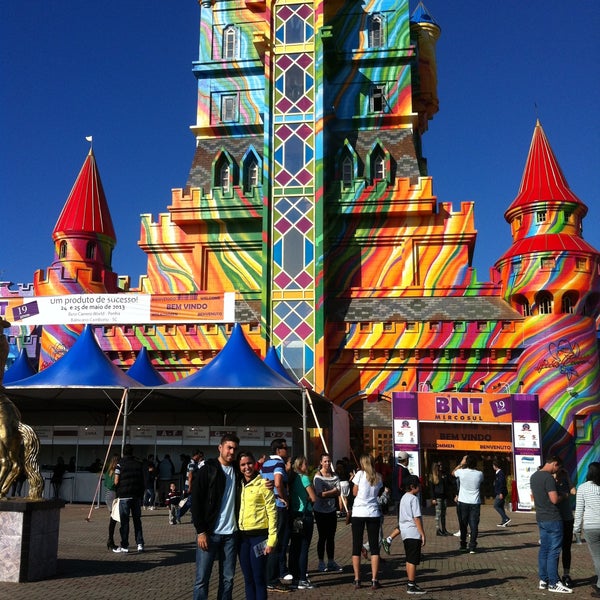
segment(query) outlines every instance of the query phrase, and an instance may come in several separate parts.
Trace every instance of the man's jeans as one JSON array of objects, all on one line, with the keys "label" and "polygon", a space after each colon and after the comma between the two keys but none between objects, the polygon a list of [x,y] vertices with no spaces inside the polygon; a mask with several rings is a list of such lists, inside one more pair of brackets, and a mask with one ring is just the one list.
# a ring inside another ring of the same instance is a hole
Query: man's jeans
[{"label": "man's jeans", "polygon": [[214,561],[219,559],[219,586],[216,600],[231,600],[236,563],[237,545],[237,534],[224,535],[213,534],[208,537],[208,550],[206,551],[196,548],[196,576],[193,595],[193,600],[208,600],[209,596],[208,588]]},{"label": "man's jeans", "polygon": [[467,526],[470,530],[469,550],[473,550],[477,547],[478,527],[480,519],[480,504],[470,504],[462,502],[459,502],[457,508],[460,530],[460,548],[467,548]]},{"label": "man's jeans", "polygon": [[501,498],[497,495],[494,500],[494,508],[499,514],[501,519],[501,523],[505,523],[506,521],[510,520],[505,511],[505,501],[504,497]]},{"label": "man's jeans", "polygon": [[119,500],[120,527],[121,545],[122,548],[128,548],[129,544],[129,521],[130,513],[133,521],[135,538],[136,544],[144,544],[141,519],[141,507],[139,498],[125,498]]},{"label": "man's jeans", "polygon": [[559,581],[558,566],[559,557],[562,545],[563,531],[563,524],[561,519],[557,521],[544,521],[538,522],[540,537],[540,545],[538,557],[538,567],[540,580],[546,581],[549,585],[554,585]]}]

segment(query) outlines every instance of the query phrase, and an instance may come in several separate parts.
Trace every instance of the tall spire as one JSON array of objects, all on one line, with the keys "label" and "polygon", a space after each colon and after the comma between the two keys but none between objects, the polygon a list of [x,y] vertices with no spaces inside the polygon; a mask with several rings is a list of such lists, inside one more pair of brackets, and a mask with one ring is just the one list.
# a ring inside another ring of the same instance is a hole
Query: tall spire
[{"label": "tall spire", "polygon": [[584,215],[588,211],[584,204],[571,190],[552,150],[538,118],[536,123],[520,187],[517,196],[506,212],[505,215],[508,221],[515,211],[533,203],[544,202],[567,202],[577,204],[585,208]]},{"label": "tall spire", "polygon": [[111,239],[116,241],[116,236],[92,147],[89,152],[54,228],[53,234],[72,232],[86,232],[104,235]]}]

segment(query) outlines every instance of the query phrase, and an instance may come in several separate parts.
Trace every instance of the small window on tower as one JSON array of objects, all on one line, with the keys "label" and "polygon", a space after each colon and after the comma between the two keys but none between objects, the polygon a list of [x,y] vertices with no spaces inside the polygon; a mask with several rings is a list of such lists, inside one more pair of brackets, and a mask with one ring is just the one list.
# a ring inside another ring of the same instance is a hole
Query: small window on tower
[{"label": "small window on tower", "polygon": [[342,166],[342,184],[344,189],[348,189],[351,187],[353,179],[353,163],[352,159],[348,156],[343,159]]},{"label": "small window on tower", "polygon": [[541,266],[542,270],[551,270],[555,268],[555,261],[553,257],[546,257],[541,259]]},{"label": "small window on tower", "polygon": [[238,99],[237,94],[228,94],[221,96],[221,122],[233,122],[237,121],[237,113]]},{"label": "small window on tower", "polygon": [[378,113],[383,112],[386,104],[385,91],[385,87],[382,85],[376,85],[372,87],[371,94],[371,112],[375,112]]},{"label": "small window on tower", "polygon": [[372,48],[377,48],[383,46],[383,19],[381,15],[373,15],[370,20],[369,25],[369,46]]},{"label": "small window on tower", "polygon": [[587,269],[587,258],[577,257],[576,260],[576,269],[580,271],[586,271]]},{"label": "small window on tower", "polygon": [[542,223],[546,222],[547,216],[547,215],[546,211],[537,211],[536,214],[536,223]]},{"label": "small window on tower", "polygon": [[88,242],[86,249],[86,259],[90,260],[94,260],[96,257],[96,243],[94,242]]},{"label": "small window on tower", "polygon": [[59,249],[59,258],[65,258],[67,254],[67,242],[63,240],[60,244]]},{"label": "small window on tower", "polygon": [[230,60],[236,58],[236,48],[237,34],[235,26],[229,26],[225,28],[223,35],[223,58]]}]

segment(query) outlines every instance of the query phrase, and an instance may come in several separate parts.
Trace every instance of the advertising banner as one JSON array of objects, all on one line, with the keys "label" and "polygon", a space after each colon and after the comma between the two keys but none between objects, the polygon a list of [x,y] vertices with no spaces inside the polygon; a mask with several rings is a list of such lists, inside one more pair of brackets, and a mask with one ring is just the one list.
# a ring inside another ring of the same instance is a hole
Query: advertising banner
[{"label": "advertising banner", "polygon": [[154,295],[130,293],[114,294],[77,294],[62,296],[44,296],[0,298],[0,315],[14,325],[61,325],[96,324],[100,325],[117,324],[183,323],[204,322],[235,322],[235,292],[218,293],[198,292],[199,293],[171,295],[159,294]]},{"label": "advertising banner", "polygon": [[511,396],[507,394],[465,393],[460,392],[426,393],[420,392],[419,397],[419,421],[436,421],[485,423],[512,422]]}]

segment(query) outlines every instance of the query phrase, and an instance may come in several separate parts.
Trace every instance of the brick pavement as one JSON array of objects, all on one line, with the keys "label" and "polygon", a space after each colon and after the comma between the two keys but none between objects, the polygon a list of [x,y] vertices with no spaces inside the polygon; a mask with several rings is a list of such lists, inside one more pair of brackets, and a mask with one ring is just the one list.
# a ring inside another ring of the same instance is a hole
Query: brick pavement
[{"label": "brick pavement", "polygon": [[[61,522],[57,576],[49,580],[26,583],[0,583],[0,599],[22,600],[160,600],[191,599],[194,571],[194,531],[186,516],[184,525],[169,526],[166,509],[143,512],[143,523],[146,549],[144,553],[115,554],[106,550],[108,514],[104,506],[93,511],[91,521],[86,521],[90,506],[68,505],[61,512]],[[496,528],[497,516],[490,504],[482,507],[481,529],[479,543],[480,552],[474,555],[459,553],[457,537],[436,537],[433,514],[425,515],[425,527],[428,538],[423,562],[420,567],[418,581],[429,592],[421,598],[471,600],[485,598],[518,599],[523,600],[557,596],[546,591],[537,590],[537,531],[534,514],[512,513],[512,526],[506,529]],[[350,527],[339,521],[336,561],[345,566],[344,572],[333,574],[311,572],[311,579],[316,586],[314,590],[298,590],[286,595],[277,593],[269,596],[310,600],[342,597],[348,593],[354,598],[369,598],[388,600],[406,597],[401,541],[398,537],[392,546],[391,556],[384,555],[380,578],[383,588],[377,591],[365,588],[355,592],[352,587]],[[577,586],[571,598],[589,598],[593,579],[593,569],[587,546],[574,544],[572,574]],[[234,600],[242,600],[244,596],[241,571],[237,568]],[[316,530],[310,556],[309,569],[316,569]],[[388,532],[394,527],[394,517],[388,514],[384,528]],[[455,513],[451,507],[448,520],[450,527],[456,527]],[[363,580],[369,580],[370,569],[363,560]],[[216,598],[216,582],[211,588],[211,597]]]}]

